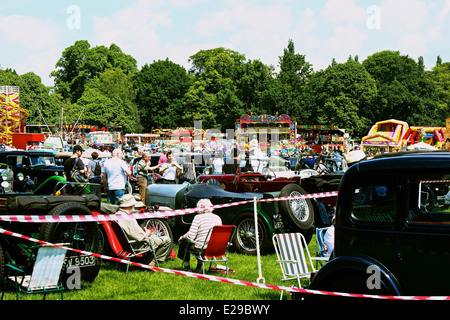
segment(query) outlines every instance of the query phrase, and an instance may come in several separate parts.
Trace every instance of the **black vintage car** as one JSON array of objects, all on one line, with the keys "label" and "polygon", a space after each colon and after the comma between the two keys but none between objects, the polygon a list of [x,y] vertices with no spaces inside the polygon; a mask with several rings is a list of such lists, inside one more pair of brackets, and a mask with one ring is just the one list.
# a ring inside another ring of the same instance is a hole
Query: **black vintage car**
[{"label": "black vintage car", "polygon": [[[381,295],[433,296],[450,296],[450,274],[447,269],[450,262],[450,250],[448,245],[450,238],[450,152],[410,152],[389,154],[369,160],[363,161],[350,167],[344,175],[340,185],[337,203],[334,252],[330,261],[315,274],[309,288],[314,290]],[[324,299],[332,296],[307,295],[312,299]]]},{"label": "black vintage car", "polygon": [[51,194],[57,182],[65,181],[64,174],[64,167],[56,165],[54,152],[48,151],[20,150],[15,150],[13,151],[0,151],[0,162],[8,165],[12,168],[14,175],[13,190],[16,192],[30,192],[32,191],[38,194]]}]

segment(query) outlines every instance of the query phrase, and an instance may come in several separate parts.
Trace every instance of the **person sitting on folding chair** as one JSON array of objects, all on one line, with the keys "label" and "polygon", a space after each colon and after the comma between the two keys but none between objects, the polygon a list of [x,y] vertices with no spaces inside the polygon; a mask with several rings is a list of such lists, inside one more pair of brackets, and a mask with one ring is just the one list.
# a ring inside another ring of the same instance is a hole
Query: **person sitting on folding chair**
[{"label": "person sitting on folding chair", "polygon": [[[178,258],[183,259],[183,266],[185,270],[189,270],[190,266],[190,254],[185,251],[188,250],[200,250],[200,249],[209,233],[211,228],[217,225],[222,225],[222,220],[218,215],[214,214],[212,209],[206,209],[198,212],[198,213],[193,220],[189,231],[178,239],[179,247]],[[197,204],[197,208],[214,206],[209,199],[200,199]],[[199,260],[197,263],[196,271],[201,270],[202,266],[201,262]]]},{"label": "person sitting on folding chair", "polygon": [[[154,234],[152,230],[148,229],[144,229],[140,227],[136,219],[119,219],[118,223],[122,228],[130,240],[135,240],[141,242],[143,247],[150,246],[149,241],[155,250],[156,259],[160,262],[164,262],[168,254],[170,248],[171,240],[169,236],[161,236]],[[135,207],[138,203],[132,194],[126,194],[121,198],[119,200],[119,208],[116,214],[132,214]],[[154,259],[148,264],[151,266],[156,266],[156,262]]]},{"label": "person sitting on folding chair", "polygon": [[332,221],[331,219],[332,224],[327,230],[325,233],[324,238],[324,243],[327,249],[327,254],[329,254],[331,255],[334,249],[335,227],[334,229],[335,218],[333,215]]}]

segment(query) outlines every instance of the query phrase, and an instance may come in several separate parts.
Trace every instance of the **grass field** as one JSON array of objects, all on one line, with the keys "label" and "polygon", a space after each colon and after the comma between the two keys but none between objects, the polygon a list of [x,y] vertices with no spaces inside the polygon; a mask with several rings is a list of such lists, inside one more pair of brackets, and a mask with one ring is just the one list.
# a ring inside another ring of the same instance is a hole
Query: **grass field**
[{"label": "grass field", "polygon": [[[104,261],[99,274],[93,283],[81,283],[81,290],[64,290],[64,300],[184,300],[279,300],[280,291],[226,283],[195,278],[163,272],[153,272],[137,267],[131,266],[127,274],[125,264],[119,264],[115,262]],[[229,267],[235,270],[235,273],[229,275],[229,278],[253,282],[257,282],[259,275],[257,257],[230,252],[227,256],[229,260]],[[281,273],[279,265],[276,261],[276,254],[261,255],[261,271],[265,284],[280,285]],[[175,258],[160,264],[161,268],[168,269],[181,270],[181,259]],[[20,300],[38,300],[43,298],[40,294],[34,295],[21,295]],[[310,253],[314,256],[315,238],[314,236],[309,245]],[[5,294],[5,299],[12,300],[16,298],[14,292],[10,291]],[[60,294],[48,294],[46,300],[60,299]],[[191,269],[195,269],[196,263],[195,258],[191,258]],[[222,277],[226,277],[218,273],[209,272],[208,274]],[[179,248],[174,245],[175,252]]]}]

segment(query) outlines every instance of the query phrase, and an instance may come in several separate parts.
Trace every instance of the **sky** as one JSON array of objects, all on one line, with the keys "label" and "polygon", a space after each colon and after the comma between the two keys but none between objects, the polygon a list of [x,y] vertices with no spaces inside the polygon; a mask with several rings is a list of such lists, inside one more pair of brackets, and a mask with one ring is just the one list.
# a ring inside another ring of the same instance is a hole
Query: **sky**
[{"label": "sky", "polygon": [[12,68],[19,74],[32,72],[40,76],[44,85],[53,86],[53,79],[50,75],[65,49],[79,40],[87,40],[92,47],[103,45],[108,47],[113,43],[119,46],[123,52],[135,58],[139,68],[155,61],[168,59],[189,69],[189,57],[201,50],[223,47],[239,52],[249,60],[261,60],[264,64],[274,66],[278,71],[279,59],[291,38],[294,43],[296,53],[303,54],[315,70],[326,69],[334,58],[338,63],[347,61],[349,56],[358,56],[360,62],[375,53],[385,50],[397,51],[416,60],[422,55],[427,70],[431,70],[439,55],[445,63],[450,60],[450,0],[421,1],[417,0],[310,0],[127,0],[22,0],[8,1],[2,0],[0,8],[0,36],[2,40],[0,55],[0,69]]}]

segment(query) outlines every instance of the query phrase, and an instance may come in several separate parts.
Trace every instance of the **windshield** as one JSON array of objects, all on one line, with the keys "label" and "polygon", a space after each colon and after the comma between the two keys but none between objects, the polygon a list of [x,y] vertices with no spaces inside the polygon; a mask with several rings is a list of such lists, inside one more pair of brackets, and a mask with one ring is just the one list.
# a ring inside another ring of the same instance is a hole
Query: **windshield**
[{"label": "windshield", "polygon": [[31,166],[44,165],[49,165],[53,166],[56,165],[54,156],[30,156]]}]

